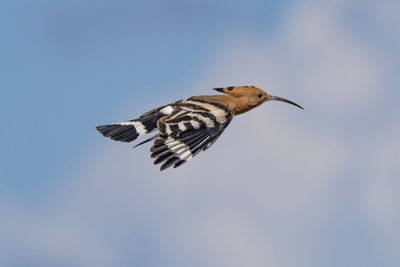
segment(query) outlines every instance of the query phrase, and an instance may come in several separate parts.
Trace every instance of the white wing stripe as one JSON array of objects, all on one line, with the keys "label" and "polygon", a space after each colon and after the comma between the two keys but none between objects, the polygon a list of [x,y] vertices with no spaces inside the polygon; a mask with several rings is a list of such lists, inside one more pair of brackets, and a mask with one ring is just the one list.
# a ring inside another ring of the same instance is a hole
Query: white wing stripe
[{"label": "white wing stripe", "polygon": [[127,122],[122,122],[117,124],[122,125],[130,125],[134,126],[136,131],[139,135],[139,136],[143,136],[147,134],[147,130],[146,130],[144,125],[141,122],[137,121],[131,121]]},{"label": "white wing stripe", "polygon": [[226,120],[226,115],[227,117],[226,111],[222,109],[217,107],[214,105],[202,102],[200,102],[193,100],[184,100],[181,102],[186,103],[196,105],[204,108],[210,110],[210,114],[211,113],[215,116],[218,123],[224,123]]},{"label": "white wing stripe", "polygon": [[173,107],[171,106],[168,106],[164,107],[164,108],[160,110],[160,112],[166,115],[168,115],[172,114],[173,110]]}]

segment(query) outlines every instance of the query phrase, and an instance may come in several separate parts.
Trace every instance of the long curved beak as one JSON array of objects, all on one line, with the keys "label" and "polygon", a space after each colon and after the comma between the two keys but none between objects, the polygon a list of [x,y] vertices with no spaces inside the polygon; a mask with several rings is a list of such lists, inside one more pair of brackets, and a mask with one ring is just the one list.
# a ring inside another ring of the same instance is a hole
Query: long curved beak
[{"label": "long curved beak", "polygon": [[288,103],[298,107],[304,110],[304,108],[297,104],[291,101],[284,98],[279,97],[271,95],[268,95],[267,101],[272,100],[280,101]]}]

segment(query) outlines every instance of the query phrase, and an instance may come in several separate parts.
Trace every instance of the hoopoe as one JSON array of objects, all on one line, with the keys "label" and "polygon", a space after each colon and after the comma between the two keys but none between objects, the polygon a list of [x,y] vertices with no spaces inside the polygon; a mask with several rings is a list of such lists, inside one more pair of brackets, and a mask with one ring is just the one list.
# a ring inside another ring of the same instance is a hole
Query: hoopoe
[{"label": "hoopoe", "polygon": [[115,141],[130,142],[151,132],[156,131],[158,133],[136,145],[136,147],[150,141],[155,140],[153,145],[150,150],[152,152],[151,157],[155,159],[154,164],[158,164],[164,162],[161,167],[161,171],[172,166],[175,168],[185,163],[202,151],[207,150],[219,137],[232,120],[234,116],[242,114],[258,106],[267,101],[273,100],[282,101],[296,106],[303,109],[301,106],[289,100],[268,94],[264,91],[254,86],[232,86],[223,88],[215,88],[213,89],[227,95],[214,95],[196,96],[181,100],[174,103],[163,106],[150,111],[133,120],[108,125],[96,126],[97,130],[106,137],[108,137]]}]

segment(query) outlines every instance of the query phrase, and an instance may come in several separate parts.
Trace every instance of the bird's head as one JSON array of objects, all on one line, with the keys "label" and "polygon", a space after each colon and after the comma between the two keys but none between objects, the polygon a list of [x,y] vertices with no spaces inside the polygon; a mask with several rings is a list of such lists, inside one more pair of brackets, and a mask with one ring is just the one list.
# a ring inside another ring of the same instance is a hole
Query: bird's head
[{"label": "bird's head", "polygon": [[296,106],[302,109],[303,109],[301,106],[287,99],[271,95],[262,90],[261,89],[254,86],[228,86],[230,87],[220,88],[214,88],[214,90],[227,94],[234,97],[245,97],[249,106],[254,107],[255,107],[267,101],[273,100],[285,102]]}]

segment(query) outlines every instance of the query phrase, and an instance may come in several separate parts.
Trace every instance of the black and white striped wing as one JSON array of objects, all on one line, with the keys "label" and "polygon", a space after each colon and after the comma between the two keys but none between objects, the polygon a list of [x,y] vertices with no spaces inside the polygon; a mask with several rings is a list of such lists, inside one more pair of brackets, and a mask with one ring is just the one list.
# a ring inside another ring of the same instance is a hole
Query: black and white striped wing
[{"label": "black and white striped wing", "polygon": [[164,162],[160,169],[163,170],[172,166],[175,168],[183,164],[195,156],[200,152],[209,148],[218,138],[229,124],[232,119],[232,114],[224,106],[216,104],[203,102],[188,99],[181,102],[174,107],[174,112],[169,116],[161,118],[158,122],[158,126],[160,133],[160,137],[156,139],[151,150],[153,158],[156,158],[153,164],[158,164]]}]

